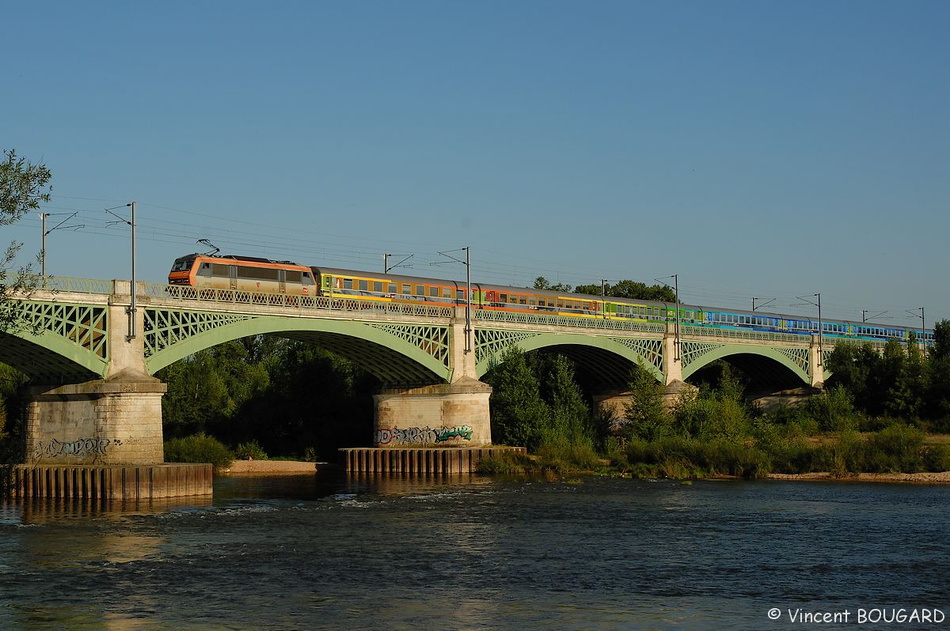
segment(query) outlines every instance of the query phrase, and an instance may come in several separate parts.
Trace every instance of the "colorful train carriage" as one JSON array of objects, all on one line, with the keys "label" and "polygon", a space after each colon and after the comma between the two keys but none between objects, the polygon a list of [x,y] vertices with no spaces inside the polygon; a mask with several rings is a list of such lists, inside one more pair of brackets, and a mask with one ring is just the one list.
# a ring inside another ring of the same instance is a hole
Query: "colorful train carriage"
[{"label": "colorful train carriage", "polygon": [[311,270],[316,278],[321,295],[329,297],[345,297],[381,301],[422,302],[451,306],[466,303],[466,284],[448,280],[367,272],[323,267],[312,267]]},{"label": "colorful train carriage", "polygon": [[[679,321],[686,324],[724,329],[751,330],[813,336],[820,329],[823,336],[860,340],[896,339],[908,342],[913,335],[925,344],[933,344],[933,331],[916,331],[910,328],[832,320],[817,321],[808,317],[753,311],[712,309],[699,306],[586,295],[536,289],[471,283],[471,302],[474,308],[510,312],[547,313],[569,317],[665,322]],[[169,284],[215,290],[226,290],[349,298],[361,300],[424,303],[451,307],[468,304],[467,285],[458,281],[321,267],[305,267],[292,262],[231,255],[217,256],[192,254],[176,259],[168,278]]]}]

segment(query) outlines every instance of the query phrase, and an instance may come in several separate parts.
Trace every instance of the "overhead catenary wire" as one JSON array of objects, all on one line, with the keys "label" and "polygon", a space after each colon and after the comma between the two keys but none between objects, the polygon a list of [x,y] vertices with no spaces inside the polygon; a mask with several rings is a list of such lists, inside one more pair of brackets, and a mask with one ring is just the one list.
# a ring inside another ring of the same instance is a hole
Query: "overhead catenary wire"
[{"label": "overhead catenary wire", "polygon": [[[140,209],[163,212],[140,212],[137,222],[138,239],[146,243],[175,246],[175,256],[194,251],[196,241],[203,238],[221,244],[222,252],[255,255],[284,260],[295,260],[303,264],[371,270],[378,268],[381,255],[389,250],[412,253],[414,258],[404,274],[430,277],[429,263],[439,258],[438,252],[446,245],[414,241],[394,241],[363,234],[334,234],[324,230],[297,225],[288,227],[138,201]],[[471,261],[471,273],[478,281],[529,288],[539,276],[553,283],[565,283],[574,286],[596,283],[599,278],[627,279],[652,284],[648,279],[669,274],[667,270],[642,268],[585,266],[574,265],[567,267],[563,263],[479,246],[479,256]],[[721,279],[706,279],[686,275],[679,291],[683,304],[747,309],[752,296],[767,294],[775,300],[768,306],[768,311],[796,313],[795,294],[781,295],[769,287],[741,287],[723,284]],[[75,212],[84,225],[83,234],[120,240],[128,240],[128,227],[111,225],[102,216],[102,202],[124,206],[125,200],[54,195],[46,210]],[[848,296],[831,296],[823,306],[828,316],[836,319],[860,322],[862,310],[903,312],[907,306],[849,301]],[[38,221],[29,215],[20,222],[27,224]]]}]

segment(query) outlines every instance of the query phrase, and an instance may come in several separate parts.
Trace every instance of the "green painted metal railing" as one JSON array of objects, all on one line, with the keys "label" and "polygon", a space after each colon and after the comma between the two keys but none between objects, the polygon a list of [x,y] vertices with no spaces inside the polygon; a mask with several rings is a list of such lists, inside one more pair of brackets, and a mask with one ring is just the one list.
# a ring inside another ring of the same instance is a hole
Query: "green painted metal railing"
[{"label": "green painted metal railing", "polygon": [[113,281],[109,280],[76,278],[56,276],[50,276],[45,278],[41,277],[36,277],[36,285],[37,289],[53,291],[111,295],[113,292]]},{"label": "green painted metal railing", "polygon": [[648,333],[664,333],[666,329],[666,323],[618,320],[590,317],[570,317],[539,313],[533,314],[518,312],[508,312],[484,309],[474,309],[474,320],[484,321],[527,324],[621,331],[632,331]]}]

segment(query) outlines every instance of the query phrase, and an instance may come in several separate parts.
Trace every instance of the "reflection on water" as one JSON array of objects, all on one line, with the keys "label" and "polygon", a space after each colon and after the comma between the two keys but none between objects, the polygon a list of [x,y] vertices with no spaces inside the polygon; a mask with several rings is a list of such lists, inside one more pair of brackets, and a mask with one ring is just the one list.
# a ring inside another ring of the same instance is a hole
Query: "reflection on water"
[{"label": "reflection on water", "polygon": [[0,628],[154,629],[360,628],[381,629],[611,629],[624,628],[777,629],[765,616],[769,608],[907,606],[947,607],[950,535],[943,519],[950,488],[774,482],[703,482],[692,484],[591,478],[580,483],[509,481],[480,477],[349,477],[332,471],[313,475],[218,478],[214,498],[146,505],[95,506],[50,502],[0,506]]},{"label": "reflection on water", "polygon": [[29,499],[16,502],[0,502],[0,525],[19,524],[37,524],[47,522],[60,522],[73,519],[123,519],[135,514],[150,514],[161,513],[180,508],[190,508],[204,506],[212,506],[214,500],[209,496],[196,496],[185,498],[166,498],[150,500],[127,499],[123,500],[92,500],[88,499],[68,500],[60,498],[54,499]]}]

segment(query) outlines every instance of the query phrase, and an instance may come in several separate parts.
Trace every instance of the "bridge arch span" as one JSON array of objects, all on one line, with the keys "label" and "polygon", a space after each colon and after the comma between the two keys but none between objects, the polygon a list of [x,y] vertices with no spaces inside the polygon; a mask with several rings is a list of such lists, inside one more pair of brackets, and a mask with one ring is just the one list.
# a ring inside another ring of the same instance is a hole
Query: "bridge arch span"
[{"label": "bridge arch span", "polygon": [[[411,327],[344,320],[274,317],[263,316],[243,319],[210,327],[200,332],[194,332],[152,350],[145,361],[150,374],[199,351],[230,341],[256,335],[275,335],[292,339],[316,341],[326,348],[350,360],[378,378],[385,384],[397,384],[401,386],[416,386],[447,383],[451,376],[447,360],[448,328],[425,326],[426,332],[414,334]],[[433,328],[442,330],[441,339],[438,331],[433,335]]]},{"label": "bridge arch span", "polygon": [[682,369],[684,381],[720,359],[737,367],[748,375],[753,376],[764,386],[773,387],[777,389],[811,384],[811,377],[808,370],[808,357],[806,349],[778,349],[766,346],[759,346],[732,344],[707,346],[698,352],[685,350],[683,355],[689,355],[688,361]]},{"label": "bridge arch span", "polygon": [[0,333],[0,361],[24,373],[39,383],[76,383],[104,377],[108,369],[108,358],[101,355],[63,336],[51,331],[42,331],[35,335],[23,334]]},{"label": "bridge arch span", "polygon": [[603,336],[584,336],[556,333],[541,333],[522,337],[507,344],[497,345],[491,354],[479,359],[476,367],[479,380],[496,365],[501,364],[504,353],[508,348],[516,347],[525,352],[540,350],[556,351],[574,360],[583,368],[592,372],[606,388],[622,388],[627,386],[633,366],[642,365],[662,384],[665,379],[662,367],[661,340],[621,340]]}]

